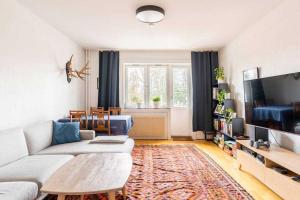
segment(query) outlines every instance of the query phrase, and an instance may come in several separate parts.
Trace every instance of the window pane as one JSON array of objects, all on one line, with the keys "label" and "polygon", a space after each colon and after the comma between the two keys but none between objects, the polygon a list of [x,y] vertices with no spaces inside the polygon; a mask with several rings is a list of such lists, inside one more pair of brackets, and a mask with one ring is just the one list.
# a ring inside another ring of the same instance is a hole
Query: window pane
[{"label": "window pane", "polygon": [[145,71],[143,67],[128,67],[127,70],[127,104],[130,105],[135,105],[138,103],[144,103],[144,99],[145,91],[144,92],[145,84],[144,86],[145,80]]},{"label": "window pane", "polygon": [[185,68],[173,68],[173,106],[176,107],[186,107],[188,104],[188,86],[187,73],[187,69]]},{"label": "window pane", "polygon": [[166,106],[167,104],[167,68],[165,67],[150,67],[149,72],[149,81],[150,85],[149,90],[150,90],[149,99],[150,104],[153,105],[153,103],[152,99],[157,96],[160,97],[161,101],[160,100],[161,105]]}]

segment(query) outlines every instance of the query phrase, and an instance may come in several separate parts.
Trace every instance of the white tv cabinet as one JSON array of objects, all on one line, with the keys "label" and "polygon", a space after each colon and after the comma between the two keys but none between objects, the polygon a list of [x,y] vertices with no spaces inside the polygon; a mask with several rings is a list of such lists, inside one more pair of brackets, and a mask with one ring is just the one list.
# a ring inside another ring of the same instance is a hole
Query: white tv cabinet
[{"label": "white tv cabinet", "polygon": [[[249,140],[237,140],[237,159],[240,165],[240,169],[249,173],[254,176],[280,196],[286,200],[300,200],[300,182],[295,181],[290,178],[296,175],[300,175],[300,155],[286,149],[273,145],[268,150],[258,149],[254,148],[249,145]],[[274,170],[273,167],[280,167],[288,170],[288,174],[282,174]],[[248,150],[254,152],[258,155],[263,156],[262,161],[259,160],[251,154],[246,151]]]}]

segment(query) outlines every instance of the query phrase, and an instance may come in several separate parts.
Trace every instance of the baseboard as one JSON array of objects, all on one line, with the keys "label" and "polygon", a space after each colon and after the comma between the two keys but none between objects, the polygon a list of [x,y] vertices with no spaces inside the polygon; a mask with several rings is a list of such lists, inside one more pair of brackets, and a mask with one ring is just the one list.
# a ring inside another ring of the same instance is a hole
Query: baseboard
[{"label": "baseboard", "polygon": [[193,138],[190,136],[171,136],[171,139],[174,141],[193,141]]}]

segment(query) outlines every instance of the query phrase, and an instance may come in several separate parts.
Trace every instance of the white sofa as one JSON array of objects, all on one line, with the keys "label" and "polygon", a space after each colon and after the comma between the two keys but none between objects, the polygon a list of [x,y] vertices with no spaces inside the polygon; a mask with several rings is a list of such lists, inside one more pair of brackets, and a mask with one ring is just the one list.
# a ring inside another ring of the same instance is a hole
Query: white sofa
[{"label": "white sofa", "polygon": [[38,187],[36,183],[32,182],[23,182],[19,181],[21,182],[0,182],[0,199],[3,200],[29,200],[36,199],[38,195]]},{"label": "white sofa", "polygon": [[[134,146],[134,141],[130,138],[123,144],[89,144],[89,141],[95,137],[95,131],[85,130],[80,131],[81,139],[83,139],[79,142],[63,144],[51,146],[52,138],[52,121],[47,121],[22,129],[14,129],[0,132],[0,194],[2,186],[7,189],[13,183],[5,183],[10,182],[17,181],[23,184],[27,184],[29,182],[34,182],[40,189],[42,185],[56,170],[75,156],[79,154],[85,153],[122,152],[131,153]],[[28,189],[27,194],[35,194],[32,184],[31,187],[23,187],[24,190]],[[15,197],[12,199],[30,200],[35,198],[19,198]],[[15,192],[25,192],[16,190]],[[37,194],[41,199],[41,194]]]}]

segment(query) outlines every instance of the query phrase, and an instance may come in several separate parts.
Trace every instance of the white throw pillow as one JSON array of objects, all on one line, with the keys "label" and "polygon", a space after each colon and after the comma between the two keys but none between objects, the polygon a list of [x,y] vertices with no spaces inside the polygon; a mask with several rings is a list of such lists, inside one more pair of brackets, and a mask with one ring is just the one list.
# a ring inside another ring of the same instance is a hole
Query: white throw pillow
[{"label": "white throw pillow", "polygon": [[126,135],[122,135],[118,136],[98,136],[94,139],[89,142],[90,144],[105,143],[114,143],[121,144],[125,143],[128,138],[128,136]]},{"label": "white throw pillow", "polygon": [[23,131],[23,129],[19,128],[15,129],[13,129],[1,131],[0,134],[0,167],[17,160],[28,155],[28,151],[26,142],[25,137]]}]

